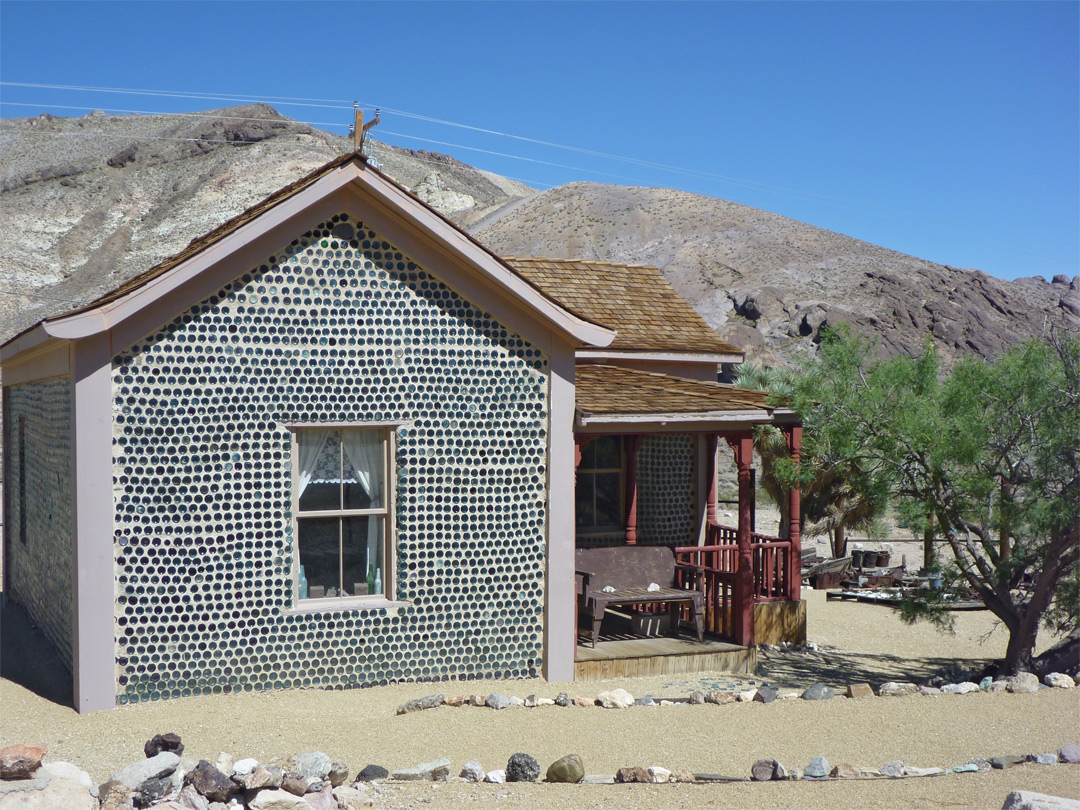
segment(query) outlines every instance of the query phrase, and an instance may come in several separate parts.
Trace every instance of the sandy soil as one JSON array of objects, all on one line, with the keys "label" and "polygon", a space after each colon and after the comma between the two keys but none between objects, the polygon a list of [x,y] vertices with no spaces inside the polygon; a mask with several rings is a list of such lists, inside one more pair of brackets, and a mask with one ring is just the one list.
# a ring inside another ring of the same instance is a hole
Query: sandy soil
[{"label": "sandy soil", "polygon": [[[569,752],[583,756],[589,773],[610,773],[625,765],[684,767],[696,772],[744,776],[758,757],[774,757],[789,766],[804,767],[814,755],[874,768],[896,758],[915,766],[954,766],[978,757],[1047,752],[1080,740],[1080,690],[1044,690],[1032,695],[990,694],[812,702],[796,700],[719,706],[634,707],[623,711],[570,708],[511,709],[441,708],[398,717],[393,712],[401,702],[437,691],[448,695],[485,691],[554,697],[560,690],[590,696],[619,685],[636,695],[683,696],[697,685],[739,686],[749,682],[723,672],[570,685],[531,681],[411,684],[344,692],[301,691],[194,698],[127,707],[81,716],[8,680],[0,680],[0,744],[40,740],[50,746],[49,758],[76,761],[100,782],[124,764],[142,757],[142,743],[156,732],[179,732],[191,757],[215,759],[219,751],[264,759],[317,748],[348,763],[354,771],[371,762],[395,769],[447,755],[455,771],[475,757],[489,769],[504,767],[508,756],[520,750],[534,755],[543,767]],[[999,808],[1008,791],[1019,788],[1080,799],[1080,766],[1029,765],[1007,771],[902,780],[813,783],[594,786],[426,784],[384,785],[378,801],[386,808],[561,808],[836,808]],[[825,601],[823,593],[807,591],[810,638],[823,646],[819,655],[776,654],[763,660],[763,672],[753,681],[804,687],[817,680],[842,685],[850,682],[926,678],[950,663],[974,667],[1004,651],[1005,639],[987,612],[959,614],[956,636],[943,636],[927,626],[904,627],[887,607]]]}]

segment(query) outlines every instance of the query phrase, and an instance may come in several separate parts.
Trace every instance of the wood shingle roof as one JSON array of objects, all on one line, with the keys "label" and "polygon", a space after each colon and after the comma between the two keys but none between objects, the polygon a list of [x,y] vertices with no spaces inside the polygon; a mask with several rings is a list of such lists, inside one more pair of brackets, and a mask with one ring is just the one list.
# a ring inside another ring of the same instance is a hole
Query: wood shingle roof
[{"label": "wood shingle roof", "polygon": [[608,349],[721,354],[741,354],[741,350],[721,340],[684,298],[678,294],[657,268],[650,266],[587,260],[511,257],[502,257],[503,261],[524,278],[566,309],[584,319],[618,332]]},{"label": "wood shingle roof", "polygon": [[738,388],[713,382],[689,379],[605,364],[579,364],[576,368],[576,408],[583,416],[645,414],[718,414],[759,410],[765,415],[774,409],[767,402],[769,395],[760,391]]}]

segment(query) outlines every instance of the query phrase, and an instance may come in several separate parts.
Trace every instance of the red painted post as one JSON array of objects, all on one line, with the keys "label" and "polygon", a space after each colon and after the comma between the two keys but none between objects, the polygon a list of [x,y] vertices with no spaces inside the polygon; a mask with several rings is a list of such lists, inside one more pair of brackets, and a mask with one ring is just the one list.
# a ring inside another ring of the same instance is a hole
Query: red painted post
[{"label": "red painted post", "polygon": [[[718,436],[710,433],[707,437],[707,451],[706,474],[708,478],[708,489],[706,509],[706,522],[708,528],[717,525],[717,461],[716,457],[718,441]],[[710,544],[711,529],[707,528],[705,535],[705,545]]]},{"label": "red painted post", "polygon": [[625,497],[627,508],[625,540],[625,545],[637,545],[637,483],[636,479],[638,450],[643,436],[637,435],[625,435],[623,439],[626,458]]},{"label": "red painted post", "polygon": [[[789,531],[790,549],[788,599],[792,601],[799,601],[801,597],[801,522],[800,489],[797,484],[791,489],[789,504]],[[797,466],[799,465],[803,430],[802,425],[793,425],[785,431],[792,461]]]},{"label": "red painted post", "polygon": [[755,643],[754,614],[754,582],[751,540],[751,519],[750,506],[751,492],[750,469],[753,457],[753,442],[751,433],[739,433],[725,437],[735,452],[739,493],[737,543],[738,548],[735,578],[733,614],[735,639],[737,644],[748,647]]}]

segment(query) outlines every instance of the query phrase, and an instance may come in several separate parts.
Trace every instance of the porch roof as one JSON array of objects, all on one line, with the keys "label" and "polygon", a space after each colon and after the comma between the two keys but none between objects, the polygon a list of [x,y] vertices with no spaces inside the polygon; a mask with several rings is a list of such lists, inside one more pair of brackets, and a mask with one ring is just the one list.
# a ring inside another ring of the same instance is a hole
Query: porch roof
[{"label": "porch roof", "polygon": [[606,349],[730,355],[743,355],[740,349],[720,339],[684,297],[679,295],[657,267],[591,260],[517,257],[501,257],[504,262],[567,310],[589,321],[616,331],[616,337]]},{"label": "porch roof", "polygon": [[776,408],[767,403],[768,393],[709,382],[603,364],[578,364],[576,371],[576,407],[579,423],[614,421],[653,421],[692,422],[725,421],[770,422]]}]

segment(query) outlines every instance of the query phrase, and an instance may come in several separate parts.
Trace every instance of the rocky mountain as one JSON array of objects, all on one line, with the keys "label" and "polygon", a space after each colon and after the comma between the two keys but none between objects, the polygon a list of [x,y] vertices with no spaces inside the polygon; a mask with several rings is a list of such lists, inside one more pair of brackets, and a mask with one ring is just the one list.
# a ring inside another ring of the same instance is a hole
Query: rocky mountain
[{"label": "rocky mountain", "polygon": [[[372,151],[385,172],[501,254],[608,259],[657,265],[715,329],[764,363],[788,362],[813,349],[822,325],[844,321],[879,340],[883,354],[915,352],[930,334],[946,360],[969,353],[992,357],[1007,343],[1041,334],[1050,322],[1080,327],[1080,279],[1001,281],[978,271],[942,266],[743,205],[672,190],[575,183],[542,192],[435,153],[399,149],[374,142]],[[79,118],[38,117],[0,122],[0,342],[45,317],[90,300],[186,246],[188,242],[349,148],[349,140],[288,119],[266,105],[247,105],[191,115],[117,116],[95,113]]]},{"label": "rocky mountain", "polygon": [[[38,117],[0,121],[0,343],[47,316],[89,301],[180,250],[189,242],[350,148],[352,141],[290,120],[264,104],[211,110],[197,115],[117,116],[94,113],[78,118]],[[392,148],[375,142],[373,152],[383,169],[413,192],[465,226],[507,203],[535,193],[529,186],[472,168],[444,155]]]},{"label": "rocky mountain", "polygon": [[936,264],[744,205],[673,190],[574,182],[545,192],[478,223],[477,237],[504,254],[605,259],[655,265],[724,338],[749,350],[751,356],[766,364],[788,361],[813,348],[823,326],[847,322],[857,331],[877,339],[883,355],[918,353],[930,334],[946,362],[970,353],[986,357],[997,355],[1008,343],[1041,335],[1048,324],[1068,321],[1080,326],[1080,280],[1059,276],[1051,283],[1032,278],[1006,282],[980,272]]}]

